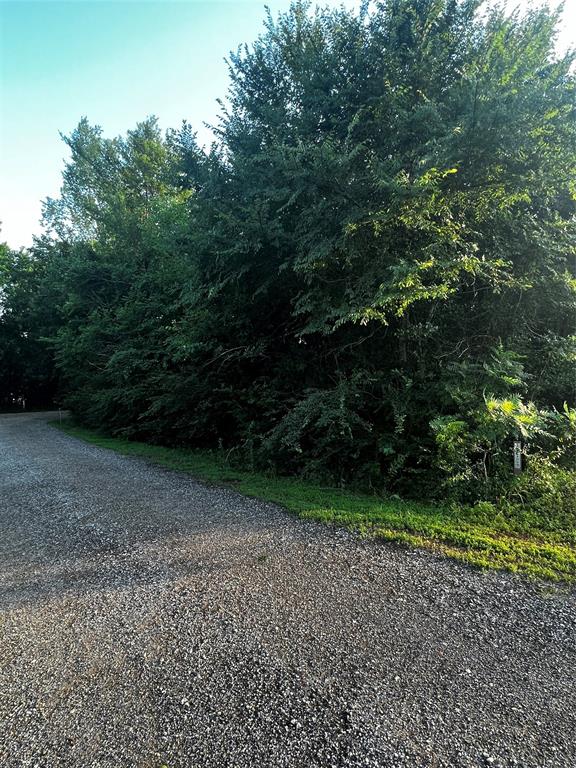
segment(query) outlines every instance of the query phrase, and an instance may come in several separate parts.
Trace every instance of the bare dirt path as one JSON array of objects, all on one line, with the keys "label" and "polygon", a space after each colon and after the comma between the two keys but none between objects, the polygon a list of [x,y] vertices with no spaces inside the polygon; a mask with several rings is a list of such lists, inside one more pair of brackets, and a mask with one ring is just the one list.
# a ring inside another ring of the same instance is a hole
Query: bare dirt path
[{"label": "bare dirt path", "polygon": [[357,541],[348,534],[300,522],[272,505],[199,484],[189,477],[117,455],[65,436],[46,424],[47,414],[0,416],[0,766],[51,768],[304,768],[512,766],[535,768],[574,768],[576,764],[576,596],[498,573],[484,574],[425,553]]}]

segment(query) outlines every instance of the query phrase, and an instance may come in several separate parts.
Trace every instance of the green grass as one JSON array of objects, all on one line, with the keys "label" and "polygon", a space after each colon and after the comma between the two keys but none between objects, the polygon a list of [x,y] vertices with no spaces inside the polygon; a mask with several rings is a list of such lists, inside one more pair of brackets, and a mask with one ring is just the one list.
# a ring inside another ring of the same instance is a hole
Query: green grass
[{"label": "green grass", "polygon": [[52,424],[70,435],[125,455],[139,457],[164,467],[190,474],[207,483],[231,486],[243,494],[277,503],[303,518],[344,526],[368,536],[432,550],[474,566],[505,569],[534,577],[567,582],[576,581],[576,531],[565,524],[546,525],[528,512],[507,517],[489,504],[470,508],[385,498],[323,486],[294,478],[271,476],[244,471],[226,464],[220,456],[207,452],[163,447],[106,436],[65,421]]}]

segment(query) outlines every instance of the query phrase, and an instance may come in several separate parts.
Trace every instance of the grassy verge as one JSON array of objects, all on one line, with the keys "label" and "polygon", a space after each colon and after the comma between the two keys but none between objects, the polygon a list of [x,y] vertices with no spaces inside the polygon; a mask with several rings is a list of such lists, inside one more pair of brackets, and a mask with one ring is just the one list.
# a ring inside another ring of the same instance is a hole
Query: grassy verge
[{"label": "grassy verge", "polygon": [[496,510],[481,506],[472,508],[436,505],[397,499],[382,499],[375,496],[325,487],[294,478],[274,477],[245,471],[229,466],[218,456],[212,453],[162,447],[105,436],[65,421],[52,424],[70,435],[125,455],[140,457],[167,468],[188,473],[205,482],[232,486],[243,494],[277,503],[303,518],[345,526],[367,535],[412,546],[427,548],[473,565],[488,568],[501,568],[535,577],[568,582],[576,581],[576,532],[573,528],[544,530],[538,526],[538,521],[524,515],[519,519],[506,518]]}]

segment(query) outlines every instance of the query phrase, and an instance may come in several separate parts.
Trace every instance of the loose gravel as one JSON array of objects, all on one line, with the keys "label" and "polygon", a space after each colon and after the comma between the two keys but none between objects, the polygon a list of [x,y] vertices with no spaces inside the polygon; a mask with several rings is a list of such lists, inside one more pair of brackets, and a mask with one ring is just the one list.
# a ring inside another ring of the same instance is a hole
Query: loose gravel
[{"label": "loose gravel", "polygon": [[576,593],[495,572],[483,573],[427,553],[361,541],[348,533],[297,520],[274,505],[242,497],[232,490],[208,487],[190,477],[85,444],[46,425],[50,414],[0,415],[0,767],[5,768],[384,768],[499,767],[574,768],[576,761]]}]

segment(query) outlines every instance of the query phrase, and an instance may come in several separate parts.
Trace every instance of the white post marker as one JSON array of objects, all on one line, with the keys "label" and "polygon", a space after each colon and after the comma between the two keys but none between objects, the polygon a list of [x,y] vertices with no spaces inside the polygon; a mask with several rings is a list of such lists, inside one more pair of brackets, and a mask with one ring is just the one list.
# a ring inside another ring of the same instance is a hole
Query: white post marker
[{"label": "white post marker", "polygon": [[514,441],[513,452],[513,458],[514,474],[520,474],[522,470],[522,446],[520,441]]}]

